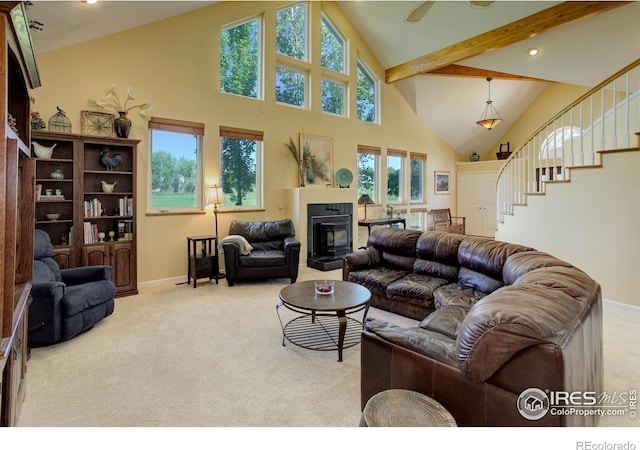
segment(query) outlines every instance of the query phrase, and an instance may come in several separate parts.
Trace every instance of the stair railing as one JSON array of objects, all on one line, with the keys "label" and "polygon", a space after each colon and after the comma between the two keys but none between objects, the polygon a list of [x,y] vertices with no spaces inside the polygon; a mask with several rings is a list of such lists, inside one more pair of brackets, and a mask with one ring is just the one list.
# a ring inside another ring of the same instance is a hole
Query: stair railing
[{"label": "stair railing", "polygon": [[504,214],[513,214],[514,206],[526,204],[526,196],[544,194],[546,183],[568,181],[570,176],[570,169],[580,167],[598,167],[601,163],[600,150],[617,150],[631,147],[631,142],[636,142],[635,132],[640,131],[640,60],[637,60],[598,85],[565,108],[530,135],[508,158],[499,173],[497,184],[497,223],[504,222]]}]

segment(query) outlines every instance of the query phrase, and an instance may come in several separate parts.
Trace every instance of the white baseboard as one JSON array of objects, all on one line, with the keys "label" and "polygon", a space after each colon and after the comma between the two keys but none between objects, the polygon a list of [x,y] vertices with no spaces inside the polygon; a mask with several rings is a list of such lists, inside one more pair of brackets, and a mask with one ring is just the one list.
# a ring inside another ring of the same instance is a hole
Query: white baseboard
[{"label": "white baseboard", "polygon": [[186,284],[186,275],[182,276],[163,279],[154,280],[143,282],[138,283],[138,287],[141,288],[157,286],[168,284]]},{"label": "white baseboard", "polygon": [[603,303],[605,302],[610,303],[617,306],[622,307],[630,308],[636,312],[640,312],[640,306],[632,305],[625,303],[617,301],[606,299],[603,298]]}]

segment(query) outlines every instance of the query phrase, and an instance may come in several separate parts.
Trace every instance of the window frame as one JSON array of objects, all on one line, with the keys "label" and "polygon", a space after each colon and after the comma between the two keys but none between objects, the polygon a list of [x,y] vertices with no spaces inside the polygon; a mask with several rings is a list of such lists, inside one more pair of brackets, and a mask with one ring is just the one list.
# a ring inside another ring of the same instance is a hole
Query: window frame
[{"label": "window frame", "polygon": [[[265,55],[264,32],[264,18],[262,14],[260,14],[222,26],[220,30],[220,40],[219,77],[219,92],[222,94],[232,95],[244,98],[264,101],[264,67]],[[222,32],[251,22],[255,20],[258,20],[258,30],[256,34],[258,37],[259,42],[257,43],[258,53],[258,60],[256,65],[257,69],[257,90],[256,97],[247,96],[231,92],[227,92],[222,89],[222,64],[221,64],[223,52],[222,45]]]},{"label": "window frame", "polygon": [[[294,67],[280,62],[276,62],[275,68],[274,79],[274,94],[275,104],[280,105],[296,108],[307,110],[311,109],[310,108],[310,76],[308,71],[301,68]],[[288,71],[298,73],[303,75],[304,79],[304,102],[302,106],[280,101],[277,98],[277,73],[278,67]]]},{"label": "window frame", "polygon": [[[403,150],[391,149],[387,149],[387,154],[386,167],[387,171],[385,197],[387,205],[400,205],[409,204],[406,198],[406,181],[407,179],[406,174],[407,156],[407,152]],[[398,183],[399,187],[398,199],[394,201],[389,200],[389,158],[394,157],[400,158],[400,171]]]},{"label": "window frame", "polygon": [[[295,61],[309,63],[311,59],[311,51],[310,14],[309,3],[303,1],[290,4],[276,10],[275,17],[275,40],[274,46],[275,54],[277,58],[281,57],[288,58]],[[305,8],[304,40],[305,38],[304,54],[304,58],[300,59],[280,52],[277,50],[278,28],[278,13],[281,11],[292,8],[299,5],[303,5]]]},{"label": "window frame", "polygon": [[[204,212],[203,196],[204,182],[204,123],[185,121],[155,117],[151,117],[148,123],[148,160],[149,162],[147,170],[147,202],[146,215],[189,214]],[[153,130],[197,135],[196,162],[196,205],[189,207],[172,207],[152,208],[152,196],[153,168],[151,162],[153,158]]]},{"label": "window frame", "polygon": [[[348,91],[348,83],[342,80],[326,76],[322,76],[320,84],[320,109],[321,113],[335,116],[340,117],[348,117],[348,104],[347,99],[349,98]],[[337,113],[330,111],[326,111],[323,106],[324,82],[332,83],[343,87],[342,100],[342,113]]]},{"label": "window frame", "polygon": [[360,154],[366,154],[373,155],[374,159],[374,168],[373,181],[372,200],[377,204],[381,204],[380,197],[380,171],[381,147],[362,145],[358,145],[357,149],[356,162],[358,184],[357,189],[358,198],[362,195],[359,191],[359,180],[360,176],[359,171],[359,163],[358,159]]},{"label": "window frame", "polygon": [[[336,74],[347,75],[350,73],[349,66],[349,42],[346,36],[329,16],[322,10],[320,20],[320,42],[319,40],[320,47],[319,64],[322,69]],[[327,25],[335,36],[341,40],[343,53],[342,71],[337,71],[322,64],[323,51],[322,32],[322,26],[323,22]]]},{"label": "window frame", "polygon": [[[356,117],[360,122],[369,123],[380,124],[380,82],[378,78],[373,75],[373,72],[363,60],[358,56],[356,66]],[[359,117],[358,100],[359,102],[358,93],[358,74],[361,70],[373,83],[374,95],[374,103],[373,107],[374,113],[374,120],[372,121],[362,119]]]},{"label": "window frame", "polygon": [[247,140],[252,140],[257,142],[256,153],[256,205],[229,205],[227,202],[227,197],[225,197],[225,203],[219,206],[220,211],[247,211],[264,210],[264,133],[261,131],[230,127],[221,125],[219,128],[219,153],[220,185],[224,190],[223,177],[223,167],[224,163],[223,156],[223,139],[227,138]]},{"label": "window frame", "polygon": [[[414,205],[421,204],[426,204],[426,197],[427,189],[426,178],[427,172],[426,168],[427,162],[427,154],[419,153],[409,152],[409,169],[408,174],[409,194],[408,203]],[[414,200],[410,197],[412,196],[411,190],[412,176],[413,178],[412,169],[411,165],[413,161],[422,161],[422,172],[421,195],[421,200]]]}]

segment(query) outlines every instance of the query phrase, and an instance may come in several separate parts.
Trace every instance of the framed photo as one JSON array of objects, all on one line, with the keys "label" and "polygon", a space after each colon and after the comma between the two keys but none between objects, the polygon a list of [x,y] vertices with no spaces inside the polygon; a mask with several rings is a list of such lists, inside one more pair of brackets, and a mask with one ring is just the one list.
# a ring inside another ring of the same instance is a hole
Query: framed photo
[{"label": "framed photo", "polygon": [[114,117],[112,114],[104,112],[88,111],[82,111],[81,122],[82,134],[91,136],[110,137],[114,137]]},{"label": "framed photo", "polygon": [[316,136],[300,133],[300,143],[301,159],[306,159],[308,164],[305,176],[306,186],[312,186],[333,187],[333,183],[332,138],[328,137]]},{"label": "framed photo", "polygon": [[435,184],[435,194],[450,194],[450,172],[435,171],[435,178],[434,176]]}]

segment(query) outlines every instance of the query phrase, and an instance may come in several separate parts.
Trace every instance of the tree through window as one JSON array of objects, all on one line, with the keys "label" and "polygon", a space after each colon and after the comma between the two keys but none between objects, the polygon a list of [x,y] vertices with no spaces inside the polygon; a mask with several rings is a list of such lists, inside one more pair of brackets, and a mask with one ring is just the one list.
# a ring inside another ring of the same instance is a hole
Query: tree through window
[{"label": "tree through window", "polygon": [[226,127],[220,126],[221,150],[221,185],[226,198],[223,206],[233,206],[237,208],[246,207],[253,209],[262,207],[262,148],[263,132]]},{"label": "tree through window", "polygon": [[260,78],[261,18],[255,18],[246,22],[222,30],[221,39],[220,88],[223,92],[254,98],[259,98],[261,94],[260,89]]}]

